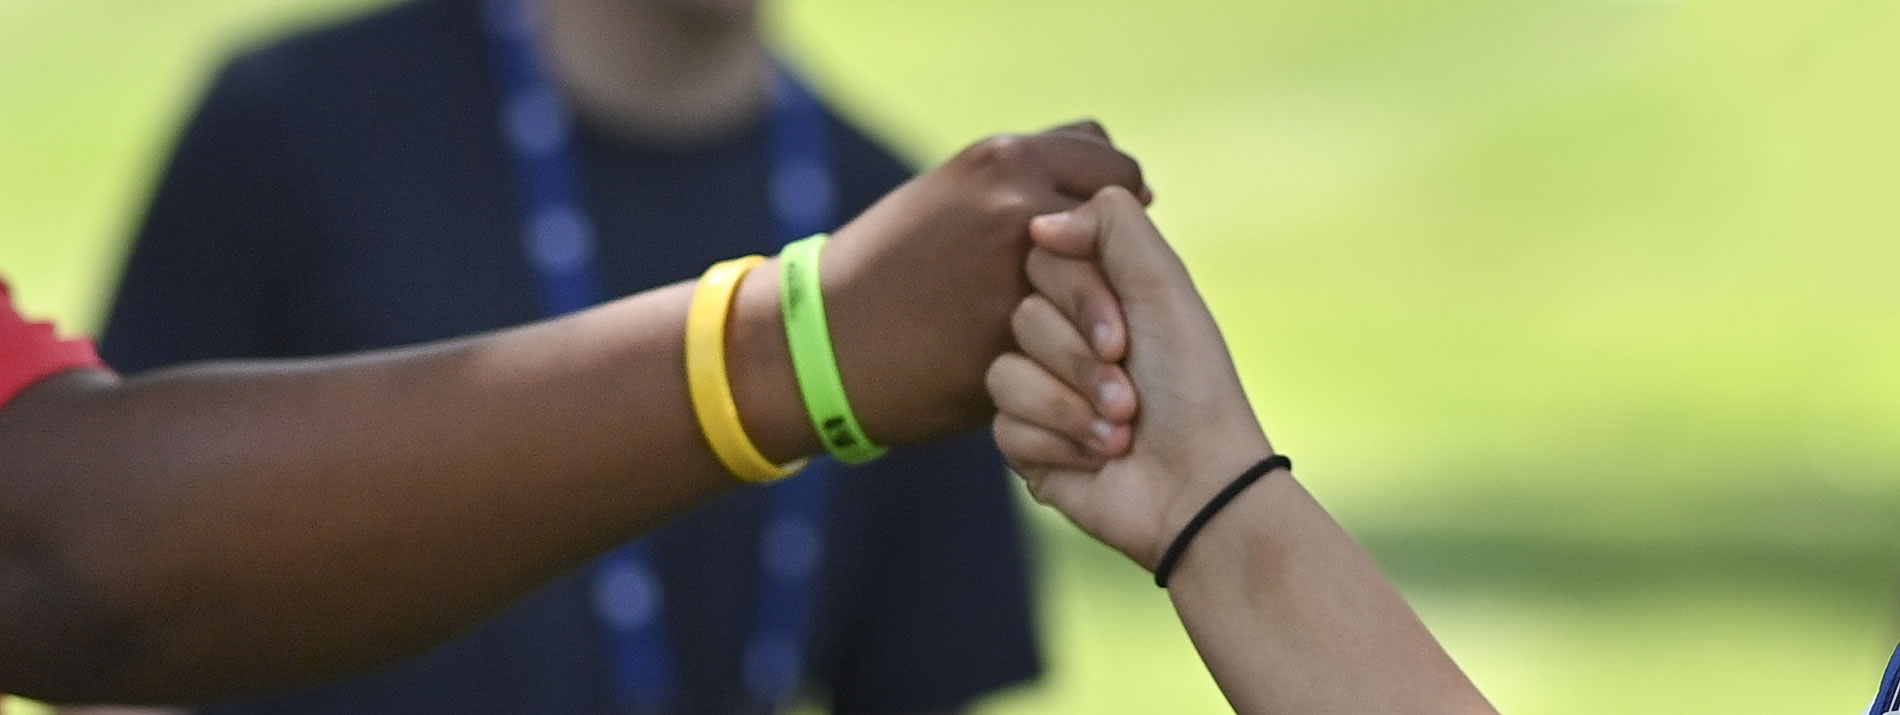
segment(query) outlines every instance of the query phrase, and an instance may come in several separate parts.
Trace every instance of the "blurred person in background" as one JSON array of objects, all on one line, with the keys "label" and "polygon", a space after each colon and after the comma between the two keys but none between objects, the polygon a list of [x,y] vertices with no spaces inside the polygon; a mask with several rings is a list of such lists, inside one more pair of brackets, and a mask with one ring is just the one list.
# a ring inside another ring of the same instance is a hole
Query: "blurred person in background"
[{"label": "blurred person in background", "polygon": [[[724,335],[723,369],[732,425],[766,468],[831,446],[809,416],[791,360],[778,263],[752,256],[761,269],[734,274],[724,261],[699,282],[681,281],[567,316],[475,337],[338,357],[196,364],[119,380],[84,342],[16,314],[0,280],[0,628],[0,690],[68,701],[169,702],[256,692],[381,663],[447,638],[585,560],[740,482],[710,453],[702,391],[707,364],[689,347],[710,327]],[[837,378],[870,439],[906,445],[969,429],[994,412],[982,388],[985,366],[1009,345],[1007,316],[1028,287],[1022,273],[1030,214],[1077,204],[1076,196],[1109,181],[1140,187],[1139,168],[1089,124],[987,140],[891,194],[838,231],[809,272],[832,319]],[[682,367],[701,365],[689,403]]]},{"label": "blurred person in background", "polygon": [[[110,364],[130,373],[195,359],[318,355],[445,338],[562,313],[694,275],[714,259],[765,252],[853,215],[911,175],[898,159],[821,102],[767,51],[752,0],[419,0],[246,54],[222,71],[184,133],[133,246],[100,349]],[[781,487],[735,494],[563,578],[461,638],[393,667],[275,697],[206,705],[206,713],[437,713],[766,712],[812,694],[840,713],[948,712],[1039,673],[1022,528],[1002,461],[985,433],[904,449],[859,469],[824,461]]]}]

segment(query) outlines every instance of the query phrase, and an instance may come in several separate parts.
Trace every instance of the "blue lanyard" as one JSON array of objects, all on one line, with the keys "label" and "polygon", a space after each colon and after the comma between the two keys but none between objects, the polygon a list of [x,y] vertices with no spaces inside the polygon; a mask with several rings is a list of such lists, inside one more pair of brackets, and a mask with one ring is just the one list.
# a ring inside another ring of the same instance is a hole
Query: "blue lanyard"
[{"label": "blue lanyard", "polygon": [[1869,715],[1881,715],[1900,709],[1900,647],[1897,647],[1890,659],[1883,676],[1879,690],[1869,711]]},{"label": "blue lanyard", "polygon": [[[559,92],[547,78],[534,42],[534,0],[486,0],[484,7],[502,99],[501,120],[524,200],[523,247],[539,279],[543,311],[552,316],[588,308],[604,297],[594,257],[595,230],[585,206],[572,136],[573,120]],[[822,554],[822,524],[835,462],[819,458],[799,476],[769,488],[773,508],[762,530],[753,629],[745,647],[741,670],[746,691],[756,703],[783,706],[798,694],[816,595],[815,579]],[[645,539],[612,551],[595,565],[592,596],[598,619],[604,628],[617,695],[624,707],[640,710],[666,709],[673,702],[678,679],[665,626],[663,593]],[[778,239],[786,243],[828,229],[836,211],[824,116],[814,96],[787,73],[777,74],[770,116],[772,161],[768,191]]]}]

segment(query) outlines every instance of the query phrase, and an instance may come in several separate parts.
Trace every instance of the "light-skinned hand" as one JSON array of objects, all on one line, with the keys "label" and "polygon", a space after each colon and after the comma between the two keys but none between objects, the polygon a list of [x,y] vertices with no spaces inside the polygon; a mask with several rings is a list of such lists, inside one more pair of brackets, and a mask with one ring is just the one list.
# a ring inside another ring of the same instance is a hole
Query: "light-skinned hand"
[{"label": "light-skinned hand", "polygon": [[1029,228],[1037,247],[1025,265],[1037,293],[1019,302],[1011,327],[1021,351],[1003,355],[991,365],[987,385],[1000,413],[993,424],[998,444],[1040,502],[1055,507],[1085,531],[1150,569],[1191,516],[1241,471],[1272,452],[1245,395],[1222,335],[1183,265],[1131,192],[1110,186],[1076,209],[1036,217]]}]

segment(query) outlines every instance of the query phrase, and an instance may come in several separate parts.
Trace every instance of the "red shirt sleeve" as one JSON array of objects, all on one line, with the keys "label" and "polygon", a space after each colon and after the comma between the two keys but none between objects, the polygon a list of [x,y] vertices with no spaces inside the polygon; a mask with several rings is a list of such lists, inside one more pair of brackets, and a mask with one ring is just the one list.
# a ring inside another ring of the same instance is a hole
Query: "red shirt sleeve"
[{"label": "red shirt sleeve", "polygon": [[6,282],[0,279],[0,407],[4,405],[21,392],[42,379],[58,373],[74,369],[104,367],[92,342],[84,339],[59,339],[50,323],[26,321],[14,308]]},{"label": "red shirt sleeve", "polygon": [[[59,339],[50,324],[27,322],[13,306],[7,284],[0,279],[0,408],[32,384],[49,376],[72,369],[104,367],[92,343],[81,339]],[[0,710],[5,710],[6,695],[0,693]]]}]

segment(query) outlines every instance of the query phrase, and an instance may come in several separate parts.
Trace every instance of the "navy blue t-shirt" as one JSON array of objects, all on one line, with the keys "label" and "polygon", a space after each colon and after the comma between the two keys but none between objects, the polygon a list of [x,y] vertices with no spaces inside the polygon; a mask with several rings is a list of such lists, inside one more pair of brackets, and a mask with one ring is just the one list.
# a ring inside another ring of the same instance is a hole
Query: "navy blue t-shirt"
[{"label": "navy blue t-shirt", "polygon": [[[422,0],[239,57],[218,77],[176,149],[131,253],[101,347],[109,362],[127,373],[197,359],[312,355],[369,349],[467,334],[539,319],[536,274],[519,246],[522,207],[503,142],[478,8],[470,0]],[[917,712],[954,707],[1038,674],[1022,526],[1002,460],[984,433],[898,451],[866,467],[842,472],[833,490],[807,674],[813,692],[842,713]],[[770,154],[764,122],[738,134],[686,147],[643,146],[581,126],[575,148],[599,239],[596,257],[609,295],[623,295],[694,277],[716,259],[776,251],[766,186]],[[457,640],[375,672],[291,693],[209,708],[216,713],[611,713],[612,690],[585,569],[565,577]],[[681,519],[652,536],[687,712],[739,712],[741,654],[750,624],[766,498],[744,490]],[[841,219],[857,213],[910,175],[903,164],[843,120],[828,112]],[[627,369],[682,370],[672,363]]]}]

